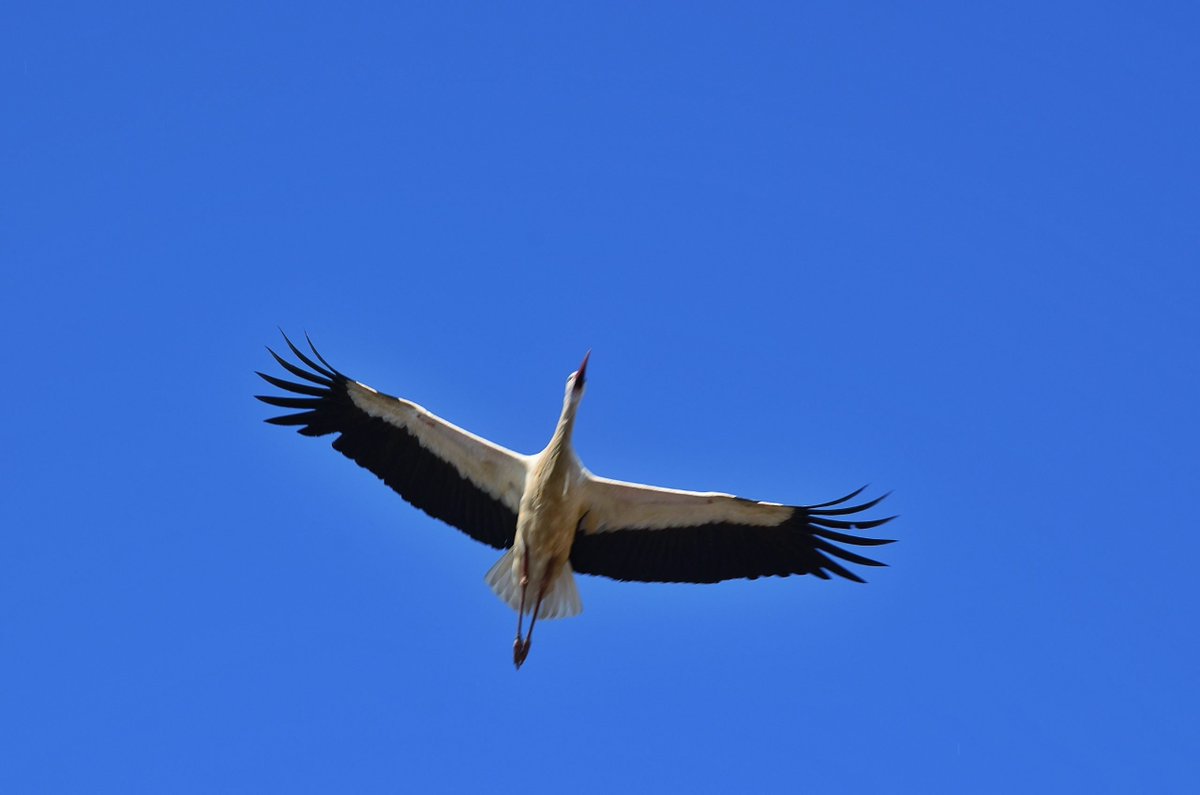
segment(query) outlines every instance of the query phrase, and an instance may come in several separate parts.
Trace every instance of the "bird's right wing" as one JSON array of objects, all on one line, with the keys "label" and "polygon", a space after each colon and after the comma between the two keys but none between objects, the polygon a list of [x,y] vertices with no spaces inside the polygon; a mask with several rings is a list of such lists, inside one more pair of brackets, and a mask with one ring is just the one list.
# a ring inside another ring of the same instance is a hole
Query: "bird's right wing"
[{"label": "bird's right wing", "polygon": [[843,519],[874,507],[883,497],[856,505],[848,505],[863,489],[837,500],[812,506],[788,506],[749,500],[726,494],[672,490],[590,476],[585,479],[585,513],[575,537],[570,559],[574,571],[630,581],[710,583],[728,579],[809,574],[828,580],[830,572],[861,583],[862,579],[832,558],[860,565],[880,566],[885,564],[845,550],[837,544],[864,546],[887,544],[889,540],[868,538],[839,531],[871,529],[885,523],[894,517],[873,520]]},{"label": "bird's right wing", "polygon": [[514,544],[517,515],[528,469],[528,458],[461,429],[413,403],[381,393],[347,377],[329,365],[308,341],[320,365],[304,354],[285,336],[286,343],[308,370],[284,359],[268,347],[268,351],[284,369],[309,383],[298,383],[258,373],[266,381],[297,396],[255,396],[267,404],[300,411],[268,419],[271,424],[299,426],[299,433],[310,436],[338,433],[333,447],[379,477],[412,505],[485,543],[502,550]]}]

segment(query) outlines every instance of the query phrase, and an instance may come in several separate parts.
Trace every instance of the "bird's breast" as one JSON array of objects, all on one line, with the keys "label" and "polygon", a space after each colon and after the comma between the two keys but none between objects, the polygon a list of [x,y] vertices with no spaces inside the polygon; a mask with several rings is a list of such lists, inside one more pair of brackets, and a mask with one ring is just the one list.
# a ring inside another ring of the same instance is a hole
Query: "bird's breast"
[{"label": "bird's breast", "polygon": [[569,556],[582,507],[577,495],[554,484],[547,484],[547,488],[530,490],[522,501],[518,517],[516,544],[522,553],[547,564],[565,562]]},{"label": "bird's breast", "polygon": [[567,501],[550,500],[542,501],[532,500],[522,504],[518,519],[517,536],[523,538],[527,545],[536,547],[563,546],[565,551],[569,551],[579,517],[579,507]]},{"label": "bird's breast", "polygon": [[551,576],[568,560],[582,509],[581,468],[573,457],[551,445],[534,467],[520,503],[515,542],[515,553],[526,561],[532,576],[535,572],[544,571],[546,576]]}]

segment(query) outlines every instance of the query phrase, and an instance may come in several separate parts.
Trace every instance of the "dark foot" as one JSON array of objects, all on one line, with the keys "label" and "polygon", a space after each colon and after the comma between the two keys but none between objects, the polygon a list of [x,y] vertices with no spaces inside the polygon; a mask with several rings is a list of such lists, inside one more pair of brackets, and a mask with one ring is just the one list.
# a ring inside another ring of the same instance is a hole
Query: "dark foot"
[{"label": "dark foot", "polygon": [[513,654],[515,667],[519,670],[527,657],[530,649],[530,639],[526,638],[523,642],[519,637],[514,642]]}]

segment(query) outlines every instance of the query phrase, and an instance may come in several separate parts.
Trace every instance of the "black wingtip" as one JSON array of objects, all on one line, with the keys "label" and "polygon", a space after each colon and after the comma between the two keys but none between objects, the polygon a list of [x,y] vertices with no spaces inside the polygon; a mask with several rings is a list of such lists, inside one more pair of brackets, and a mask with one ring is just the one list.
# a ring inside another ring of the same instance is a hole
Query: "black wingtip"
[{"label": "black wingtip", "polygon": [[264,373],[258,372],[257,374],[267,382],[276,387],[291,392],[320,398],[329,395],[330,391],[328,387],[312,386],[289,381],[272,376]]},{"label": "black wingtip", "polygon": [[310,382],[326,387],[330,387],[334,384],[332,380],[323,377],[313,372],[308,371],[290,362],[283,358],[267,345],[267,350],[280,366],[293,374]]},{"label": "black wingtip", "polygon": [[838,499],[818,504],[803,506],[807,509],[817,509],[835,506],[842,504],[856,497],[868,488],[870,484],[868,483],[856,490]]},{"label": "black wingtip", "polygon": [[328,363],[315,347],[306,330],[304,334],[307,342],[310,348],[319,361],[327,367],[331,371],[336,374],[338,371],[333,366]]},{"label": "black wingtip", "polygon": [[299,349],[290,339],[286,334],[282,335],[290,349],[302,362],[310,367],[316,372],[321,374],[332,380],[336,380],[341,376],[332,368],[327,369],[316,363]]},{"label": "black wingtip", "polygon": [[808,524],[813,526],[838,530],[851,530],[860,531],[873,529],[889,522],[893,517],[875,520],[863,520],[851,521],[834,519],[821,516],[807,516]]},{"label": "black wingtip", "polygon": [[[890,491],[886,494],[864,503],[839,508],[807,509],[808,513],[813,516],[829,517],[836,516],[848,515],[862,512],[874,507],[880,503],[890,495]],[[840,501],[838,504],[845,501]]]},{"label": "black wingtip", "polygon": [[322,403],[324,398],[306,397],[300,398],[294,397],[265,395],[254,395],[256,399],[267,404],[282,408],[301,409],[309,410],[318,408]]}]

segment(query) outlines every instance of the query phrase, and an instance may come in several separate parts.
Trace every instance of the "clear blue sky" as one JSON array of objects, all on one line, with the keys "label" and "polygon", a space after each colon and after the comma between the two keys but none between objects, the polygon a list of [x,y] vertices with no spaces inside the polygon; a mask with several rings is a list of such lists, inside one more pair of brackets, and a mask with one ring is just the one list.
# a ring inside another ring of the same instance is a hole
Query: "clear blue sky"
[{"label": "clear blue sky", "polygon": [[[527,3],[28,4],[0,17],[0,322],[7,373],[0,464],[0,789],[4,792],[224,792],[693,791],[1112,792],[1191,790],[1200,776],[1196,574],[1200,219],[1200,23],[1193,3],[666,4]],[[309,334],[339,369],[520,451],[539,450],[553,428],[565,377],[592,348],[591,379],[575,441],[587,465],[601,475],[794,503],[825,501],[869,481],[900,517],[869,585],[798,578],[705,586],[632,585],[582,577],[583,616],[542,626],[527,666],[511,667],[514,615],[482,583],[497,554],[414,510],[327,445],[262,423],[271,410],[252,400],[280,327]]]}]

